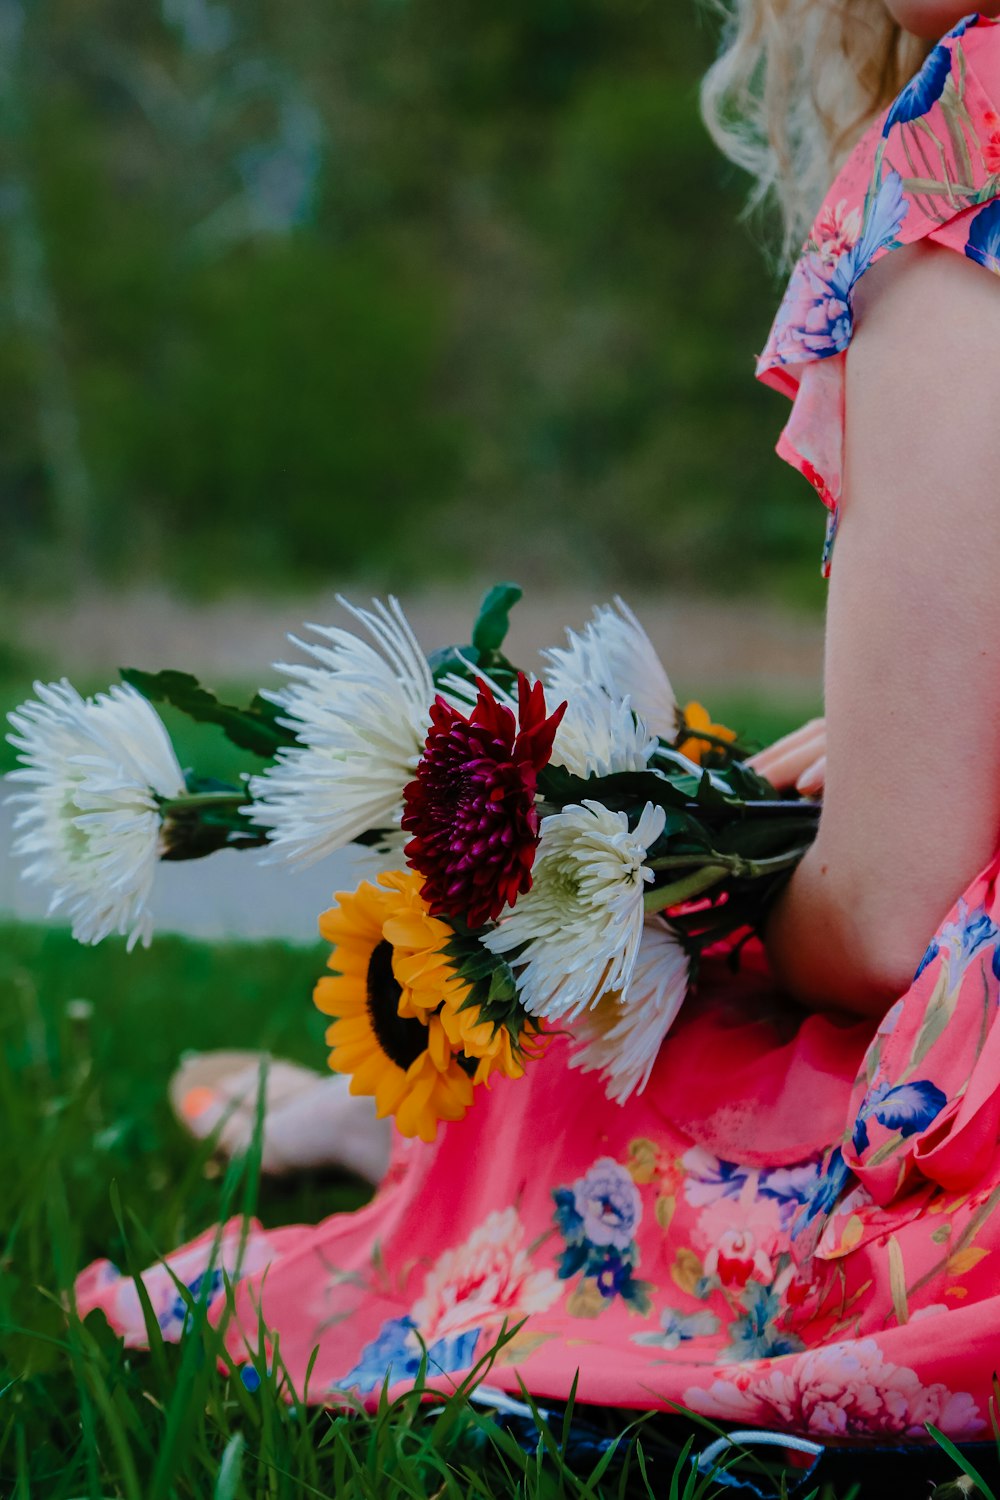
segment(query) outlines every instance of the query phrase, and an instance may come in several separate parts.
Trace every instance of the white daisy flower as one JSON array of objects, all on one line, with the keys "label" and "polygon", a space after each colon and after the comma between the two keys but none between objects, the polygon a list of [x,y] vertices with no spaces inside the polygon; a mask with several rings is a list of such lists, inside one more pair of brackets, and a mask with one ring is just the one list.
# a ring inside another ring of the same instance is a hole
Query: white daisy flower
[{"label": "white daisy flower", "polygon": [[338,601],[365,628],[373,644],[341,628],[309,626],[322,643],[294,641],[315,660],[316,665],[282,664],[278,667],[292,679],[290,687],[268,697],[286,711],[281,723],[294,731],[301,744],[281,749],[274,765],[249,781],[252,803],[246,810],[254,822],[268,829],[277,853],[314,863],[372,829],[398,829],[404,788],[415,774],[430,723],[430,708],[436,693],[431,670],[396,599],[374,600],[372,610],[357,609],[338,596]]},{"label": "white daisy flower", "polygon": [[669,678],[650,639],[631,610],[619,597],[612,606],[598,606],[581,634],[567,629],[567,647],[553,648],[543,653],[546,663],[545,682],[555,701],[573,698],[580,689],[595,685],[617,704],[626,699],[651,733],[672,742],[680,729],[676,697]]},{"label": "white daisy flower", "polygon": [[607,992],[626,990],[637,959],[644,922],[643,887],[654,875],[643,865],[647,851],[663,831],[665,811],[648,803],[632,831],[625,813],[611,811],[598,802],[588,801],[542,819],[531,889],[482,941],[490,951],[506,956],[515,968],[520,999],[529,1014],[549,1018],[573,1015],[595,1004]]},{"label": "white daisy flower", "polygon": [[8,736],[23,763],[9,778],[31,788],[8,799],[16,805],[14,853],[31,861],[23,871],[24,878],[54,887],[49,911],[68,914],[76,940],[94,945],[113,932],[128,938],[127,948],[150,941],[153,920],[148,907],[156,866],[162,850],[162,817],[159,799],[171,800],[186,795],[184,778],[163,723],[150,703],[129,685],[117,685],[87,701],[66,681],[34,684],[37,698],[26,702],[8,716],[15,733]]},{"label": "white daisy flower", "polygon": [[580,1015],[574,1029],[577,1041],[583,1044],[570,1058],[570,1065],[586,1071],[600,1070],[608,1098],[623,1105],[633,1092],[641,1093],[647,1084],[661,1044],[677,1016],[689,988],[690,960],[680,943],[661,918],[646,919],[632,978],[622,994],[607,993],[593,1008]]}]

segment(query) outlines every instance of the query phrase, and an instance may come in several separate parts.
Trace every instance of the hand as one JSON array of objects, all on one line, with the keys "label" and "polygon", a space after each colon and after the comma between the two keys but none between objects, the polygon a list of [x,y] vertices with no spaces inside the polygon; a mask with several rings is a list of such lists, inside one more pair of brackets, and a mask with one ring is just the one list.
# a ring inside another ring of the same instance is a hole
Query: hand
[{"label": "hand", "polygon": [[817,796],[822,794],[825,782],[826,760],[826,732],[825,719],[817,717],[754,756],[747,762],[755,771],[773,784],[777,790],[785,790],[793,787],[805,796]]}]

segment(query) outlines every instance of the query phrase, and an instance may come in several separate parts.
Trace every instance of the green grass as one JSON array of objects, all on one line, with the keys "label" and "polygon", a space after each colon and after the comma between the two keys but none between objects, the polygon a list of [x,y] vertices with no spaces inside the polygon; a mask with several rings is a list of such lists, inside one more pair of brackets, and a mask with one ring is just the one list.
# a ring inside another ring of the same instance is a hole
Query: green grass
[{"label": "green grass", "polygon": [[[272,944],[209,947],[170,937],[128,957],[118,944],[83,950],[58,928],[0,927],[0,1494],[4,1500],[203,1500],[297,1500],[301,1496],[440,1498],[444,1500],[558,1500],[707,1499],[725,1493],[713,1482],[696,1482],[682,1445],[707,1438],[681,1419],[583,1411],[579,1415],[619,1442],[611,1456],[567,1456],[561,1419],[525,1447],[462,1393],[446,1403],[422,1401],[418,1392],[373,1414],[328,1412],[281,1399],[279,1363],[253,1394],[218,1367],[219,1333],[207,1325],[204,1306],[192,1304],[189,1330],[180,1345],[162,1345],[153,1326],[151,1353],[125,1352],[98,1314],[81,1323],[65,1311],[74,1274],[93,1256],[104,1253],[133,1271],[231,1213],[257,1213],[268,1224],[316,1220],[364,1201],[364,1186],[332,1175],[258,1184],[252,1161],[220,1172],[207,1147],[194,1147],[171,1118],[164,1090],[182,1049],[250,1045],[315,1064],[322,1054],[321,1023],[308,998],[324,952]],[[835,1500],[827,1489],[814,1500]]]}]

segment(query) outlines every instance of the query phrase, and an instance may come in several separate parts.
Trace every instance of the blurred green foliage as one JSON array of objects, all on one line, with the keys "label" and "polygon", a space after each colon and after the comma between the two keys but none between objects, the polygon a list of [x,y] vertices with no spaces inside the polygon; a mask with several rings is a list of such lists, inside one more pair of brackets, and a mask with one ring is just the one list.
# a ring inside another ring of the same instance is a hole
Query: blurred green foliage
[{"label": "blurred green foliage", "polygon": [[648,0],[252,0],[170,0],[139,6],[120,0],[5,1],[13,17],[0,36],[0,314],[0,509],[8,584],[161,577],[193,590],[235,583],[277,587],[359,575],[383,587],[472,573],[553,582],[767,591],[813,601],[821,519],[802,482],[772,456],[784,403],[754,385],[751,358],[764,341],[780,287],[753,235],[737,223],[744,183],[720,161],[697,116],[697,83],[717,40],[690,0],[681,7]]}]

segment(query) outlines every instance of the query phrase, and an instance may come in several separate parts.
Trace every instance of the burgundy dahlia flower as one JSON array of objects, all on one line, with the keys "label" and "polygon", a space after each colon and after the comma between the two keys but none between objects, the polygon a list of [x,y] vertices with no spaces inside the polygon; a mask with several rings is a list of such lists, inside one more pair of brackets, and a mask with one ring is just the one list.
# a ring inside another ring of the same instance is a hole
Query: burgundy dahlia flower
[{"label": "burgundy dahlia flower", "polygon": [[433,915],[462,917],[473,929],[493,920],[531,886],[531,870],[538,841],[538,818],[535,806],[537,777],[550,758],[554,736],[565,709],[565,703],[547,718],[542,683],[531,686],[523,675],[518,676],[518,718],[480,681],[478,700],[467,718],[438,696],[431,710],[431,725],[415,778],[405,789],[402,828],[413,836],[404,848],[409,865],[424,877],[423,894]]}]

